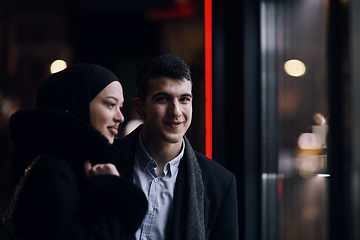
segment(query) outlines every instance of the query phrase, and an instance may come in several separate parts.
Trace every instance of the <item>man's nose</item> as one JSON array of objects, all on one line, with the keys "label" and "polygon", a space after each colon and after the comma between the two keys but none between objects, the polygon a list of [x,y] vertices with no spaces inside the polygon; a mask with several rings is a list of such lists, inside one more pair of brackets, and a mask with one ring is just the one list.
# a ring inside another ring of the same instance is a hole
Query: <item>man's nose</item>
[{"label": "man's nose", "polygon": [[170,115],[173,115],[177,117],[178,118],[182,114],[179,102],[176,99],[172,104],[170,110]]}]

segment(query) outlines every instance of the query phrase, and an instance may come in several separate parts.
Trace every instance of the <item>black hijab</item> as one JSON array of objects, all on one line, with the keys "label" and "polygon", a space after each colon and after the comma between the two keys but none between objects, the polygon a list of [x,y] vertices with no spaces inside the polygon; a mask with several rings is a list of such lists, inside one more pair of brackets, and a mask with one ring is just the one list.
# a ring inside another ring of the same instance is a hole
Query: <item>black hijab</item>
[{"label": "black hijab", "polygon": [[98,65],[83,63],[79,63],[71,66],[57,73],[54,73],[41,83],[37,91],[37,108],[54,108],[60,110],[69,112],[90,124],[90,102],[109,84],[114,81],[119,81],[115,74],[109,70]]}]

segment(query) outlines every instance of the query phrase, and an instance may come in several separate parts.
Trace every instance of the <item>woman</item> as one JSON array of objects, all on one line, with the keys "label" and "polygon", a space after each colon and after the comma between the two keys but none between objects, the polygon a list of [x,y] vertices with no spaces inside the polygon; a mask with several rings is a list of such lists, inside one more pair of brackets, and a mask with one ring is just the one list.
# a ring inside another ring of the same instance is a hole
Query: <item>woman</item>
[{"label": "woman", "polygon": [[142,191],[130,182],[119,176],[119,161],[121,157],[117,149],[111,145],[118,132],[118,126],[125,120],[120,110],[124,100],[121,84],[114,74],[101,66],[89,64],[76,64],[58,73],[53,74],[40,85],[37,94],[37,110],[19,111],[12,116],[9,123],[10,132],[14,148],[13,162],[15,180],[19,180],[24,171],[35,158],[40,157],[31,170],[21,191],[14,213],[14,230],[17,235],[26,239],[124,239],[135,232],[140,225],[147,209],[147,201]]}]

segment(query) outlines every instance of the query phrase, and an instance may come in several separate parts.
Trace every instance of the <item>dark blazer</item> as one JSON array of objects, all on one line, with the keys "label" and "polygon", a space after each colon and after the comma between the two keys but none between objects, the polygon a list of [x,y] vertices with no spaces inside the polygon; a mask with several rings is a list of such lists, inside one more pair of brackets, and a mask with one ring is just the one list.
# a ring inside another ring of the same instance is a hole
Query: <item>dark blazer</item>
[{"label": "dark blazer", "polygon": [[[175,187],[174,197],[172,225],[168,239],[175,240],[182,240],[186,239],[184,235],[185,233],[185,219],[184,210],[186,206],[186,187],[187,182],[185,168],[189,161],[197,161],[201,171],[204,188],[204,211],[205,219],[206,239],[230,240],[234,239],[238,239],[238,226],[237,205],[236,182],[234,175],[216,162],[193,150],[187,138],[184,135],[185,143],[185,152],[179,167],[179,171]],[[121,141],[119,147],[124,155],[124,168],[121,173],[121,175],[133,180],[133,171],[135,156],[135,145],[143,126],[140,126]]]}]

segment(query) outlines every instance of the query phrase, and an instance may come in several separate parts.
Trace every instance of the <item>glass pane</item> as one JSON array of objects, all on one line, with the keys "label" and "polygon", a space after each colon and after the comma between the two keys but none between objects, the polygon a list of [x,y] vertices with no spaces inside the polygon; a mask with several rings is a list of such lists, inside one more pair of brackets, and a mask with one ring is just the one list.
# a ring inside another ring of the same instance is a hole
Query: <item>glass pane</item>
[{"label": "glass pane", "polygon": [[[263,177],[263,228],[264,232],[263,239],[300,240],[315,240],[324,239],[325,235],[326,202],[328,181],[326,144],[328,128],[328,100],[326,58],[326,1],[320,0],[301,0],[289,1],[281,0],[279,1],[262,1],[261,8],[262,66],[262,100]],[[270,227],[275,227],[279,232],[274,232]]]}]

